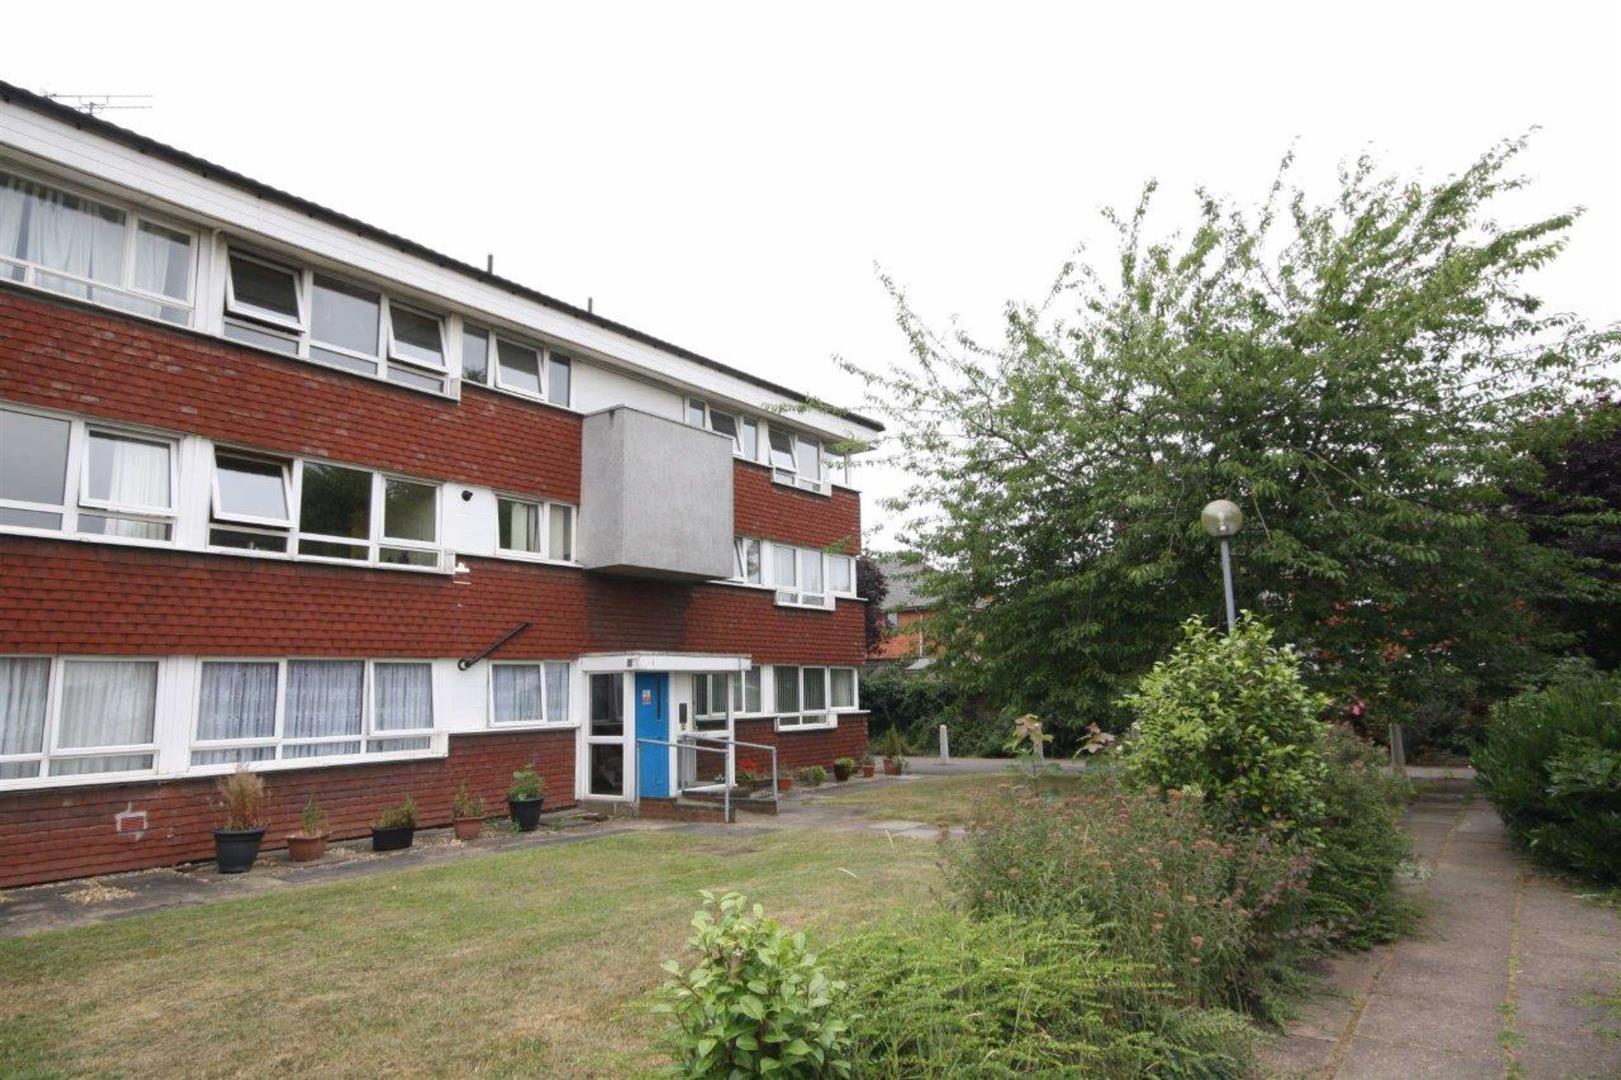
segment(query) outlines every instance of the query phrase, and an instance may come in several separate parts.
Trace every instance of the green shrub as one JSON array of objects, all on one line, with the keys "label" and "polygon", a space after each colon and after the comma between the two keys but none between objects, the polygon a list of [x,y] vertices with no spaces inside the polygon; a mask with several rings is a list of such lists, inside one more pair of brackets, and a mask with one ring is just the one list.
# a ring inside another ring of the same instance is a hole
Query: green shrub
[{"label": "green shrub", "polygon": [[382,829],[410,827],[415,828],[418,823],[418,811],[412,796],[408,794],[399,806],[385,809],[379,817],[376,827]]},{"label": "green shrub", "polygon": [[1170,983],[1177,1004],[1239,1006],[1265,999],[1282,942],[1274,932],[1275,921],[1303,891],[1311,860],[1262,834],[1227,834],[1204,813],[1199,797],[1174,793],[1166,799],[1124,791],[1108,781],[1072,798],[1043,798],[1024,785],[1011,782],[999,792],[980,801],[963,839],[944,846],[943,867],[948,885],[973,915],[1091,921],[1113,953],[1145,963]]},{"label": "green shrub", "polygon": [[482,798],[473,794],[465,781],[460,784],[453,800],[453,817],[457,819],[481,819],[485,817],[486,809]]},{"label": "green shrub", "polygon": [[1323,943],[1362,948],[1397,937],[1410,923],[1414,912],[1395,884],[1396,872],[1412,853],[1400,816],[1410,794],[1407,781],[1386,769],[1385,752],[1342,727],[1332,727],[1323,742],[1327,767],[1324,789],[1326,811],[1309,883],[1296,919],[1303,935]]},{"label": "green shrub", "polygon": [[808,787],[817,787],[823,784],[827,778],[827,771],[822,765],[813,765],[800,769],[797,778]]},{"label": "green shrub", "polygon": [[1493,707],[1483,745],[1473,758],[1479,784],[1517,837],[1542,861],[1607,882],[1621,881],[1621,676],[1567,670],[1542,689],[1522,693]]},{"label": "green shrub", "polygon": [[844,984],[830,978],[801,933],[790,934],[739,895],[731,892],[719,898],[705,891],[703,908],[695,915],[689,946],[701,955],[693,968],[685,973],[677,960],[667,960],[662,967],[671,977],[662,987],[656,1009],[674,1018],[670,1041],[678,1075],[691,1078],[768,1076],[785,1078],[851,1076],[848,1027],[843,1010]]},{"label": "green shrub", "polygon": [[544,779],[539,776],[532,762],[512,774],[512,781],[508,793],[508,799],[517,801],[543,797],[544,789]]},{"label": "green shrub", "polygon": [[301,832],[303,836],[312,838],[326,835],[328,828],[328,816],[319,805],[314,795],[308,797],[300,816]]},{"label": "green shrub", "polygon": [[1248,612],[1231,633],[1220,633],[1192,618],[1183,625],[1183,642],[1141,680],[1138,690],[1121,700],[1136,716],[1135,734],[1125,745],[1123,759],[1129,776],[1139,786],[1204,793],[1210,807],[1236,826],[1276,830],[1312,843],[1325,809],[1322,790],[1326,769],[1321,748],[1324,725],[1319,717],[1329,702],[1306,688],[1293,650],[1272,644],[1272,631]]},{"label": "green shrub", "polygon": [[828,958],[849,986],[851,1006],[860,1013],[854,1055],[860,1075],[889,1078],[1038,1075],[1234,1077],[1250,1074],[1250,1030],[1240,1017],[1225,1011],[1180,1009],[1169,1005],[1148,964],[1112,957],[1086,918],[1038,920],[1003,914],[980,920],[938,914],[862,933],[835,946]]}]

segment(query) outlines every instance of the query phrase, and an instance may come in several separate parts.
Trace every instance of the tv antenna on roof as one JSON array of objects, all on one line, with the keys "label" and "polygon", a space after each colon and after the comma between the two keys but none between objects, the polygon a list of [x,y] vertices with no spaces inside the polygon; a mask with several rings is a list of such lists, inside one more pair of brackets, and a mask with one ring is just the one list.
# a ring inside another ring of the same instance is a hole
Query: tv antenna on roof
[{"label": "tv antenna on roof", "polygon": [[105,111],[116,110],[144,110],[153,108],[154,94],[77,94],[45,93],[45,97],[93,116]]}]

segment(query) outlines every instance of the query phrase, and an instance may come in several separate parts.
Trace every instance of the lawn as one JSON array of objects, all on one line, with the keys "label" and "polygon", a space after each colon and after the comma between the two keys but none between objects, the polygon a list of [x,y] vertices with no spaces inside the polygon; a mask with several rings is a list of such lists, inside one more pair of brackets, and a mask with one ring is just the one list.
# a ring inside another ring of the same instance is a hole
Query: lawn
[{"label": "lawn", "polygon": [[[860,807],[864,816],[882,820],[891,819],[935,823],[960,824],[965,823],[979,801],[1011,784],[1025,782],[1010,772],[951,776],[923,776],[880,784],[857,785],[853,790],[825,789],[828,796],[838,799],[838,805]],[[1084,773],[1045,774],[1036,779],[1037,787],[1044,794],[1066,794],[1077,793],[1102,781],[1106,774],[1104,770],[1094,769]]]},{"label": "lawn", "polygon": [[743,890],[788,922],[828,937],[891,912],[925,904],[937,879],[934,845],[859,833],[798,830],[712,835],[641,833],[481,857],[197,907],[183,908],[0,943],[0,1069],[6,1076],[318,1074],[625,1076],[658,1065],[647,993],[661,980],[660,960],[680,953],[699,888]]}]

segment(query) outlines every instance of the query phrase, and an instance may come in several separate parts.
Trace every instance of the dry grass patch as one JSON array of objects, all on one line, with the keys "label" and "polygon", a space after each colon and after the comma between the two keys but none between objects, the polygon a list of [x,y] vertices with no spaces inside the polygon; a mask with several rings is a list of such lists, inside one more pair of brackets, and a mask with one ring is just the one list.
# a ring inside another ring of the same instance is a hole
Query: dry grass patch
[{"label": "dry grass patch", "polygon": [[623,1076],[658,1063],[650,1044],[658,1026],[645,1010],[645,994],[660,982],[659,960],[680,951],[699,888],[741,890],[797,922],[829,936],[926,900],[936,879],[933,847],[845,833],[788,830],[732,838],[649,832],[495,855],[119,920],[0,943],[0,1053],[19,1076],[329,1074]]},{"label": "dry grass patch", "polygon": [[[965,824],[979,801],[1013,784],[1029,785],[1027,781],[1010,772],[954,776],[919,776],[858,787],[854,790],[833,795],[840,805],[860,807],[865,816],[880,820],[892,819],[954,825]],[[1044,775],[1037,780],[1038,789],[1045,793],[1064,795],[1077,794],[1104,775],[1100,769],[1087,772]]]}]

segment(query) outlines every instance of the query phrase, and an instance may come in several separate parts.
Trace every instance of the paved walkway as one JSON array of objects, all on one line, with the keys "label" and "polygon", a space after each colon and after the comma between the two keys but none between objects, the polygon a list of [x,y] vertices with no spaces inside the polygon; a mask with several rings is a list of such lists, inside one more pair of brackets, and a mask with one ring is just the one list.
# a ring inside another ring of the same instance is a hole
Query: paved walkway
[{"label": "paved walkway", "polygon": [[1577,896],[1570,887],[1525,865],[1517,856],[1496,813],[1464,783],[1441,782],[1422,788],[1408,818],[1422,872],[1414,886],[1426,915],[1416,935],[1363,954],[1337,957],[1323,966],[1327,990],[1314,998],[1266,1055],[1275,1075],[1345,1080],[1356,1078],[1621,1078],[1621,1019],[1605,1016],[1592,1000],[1597,993],[1621,993],[1621,916]]}]

